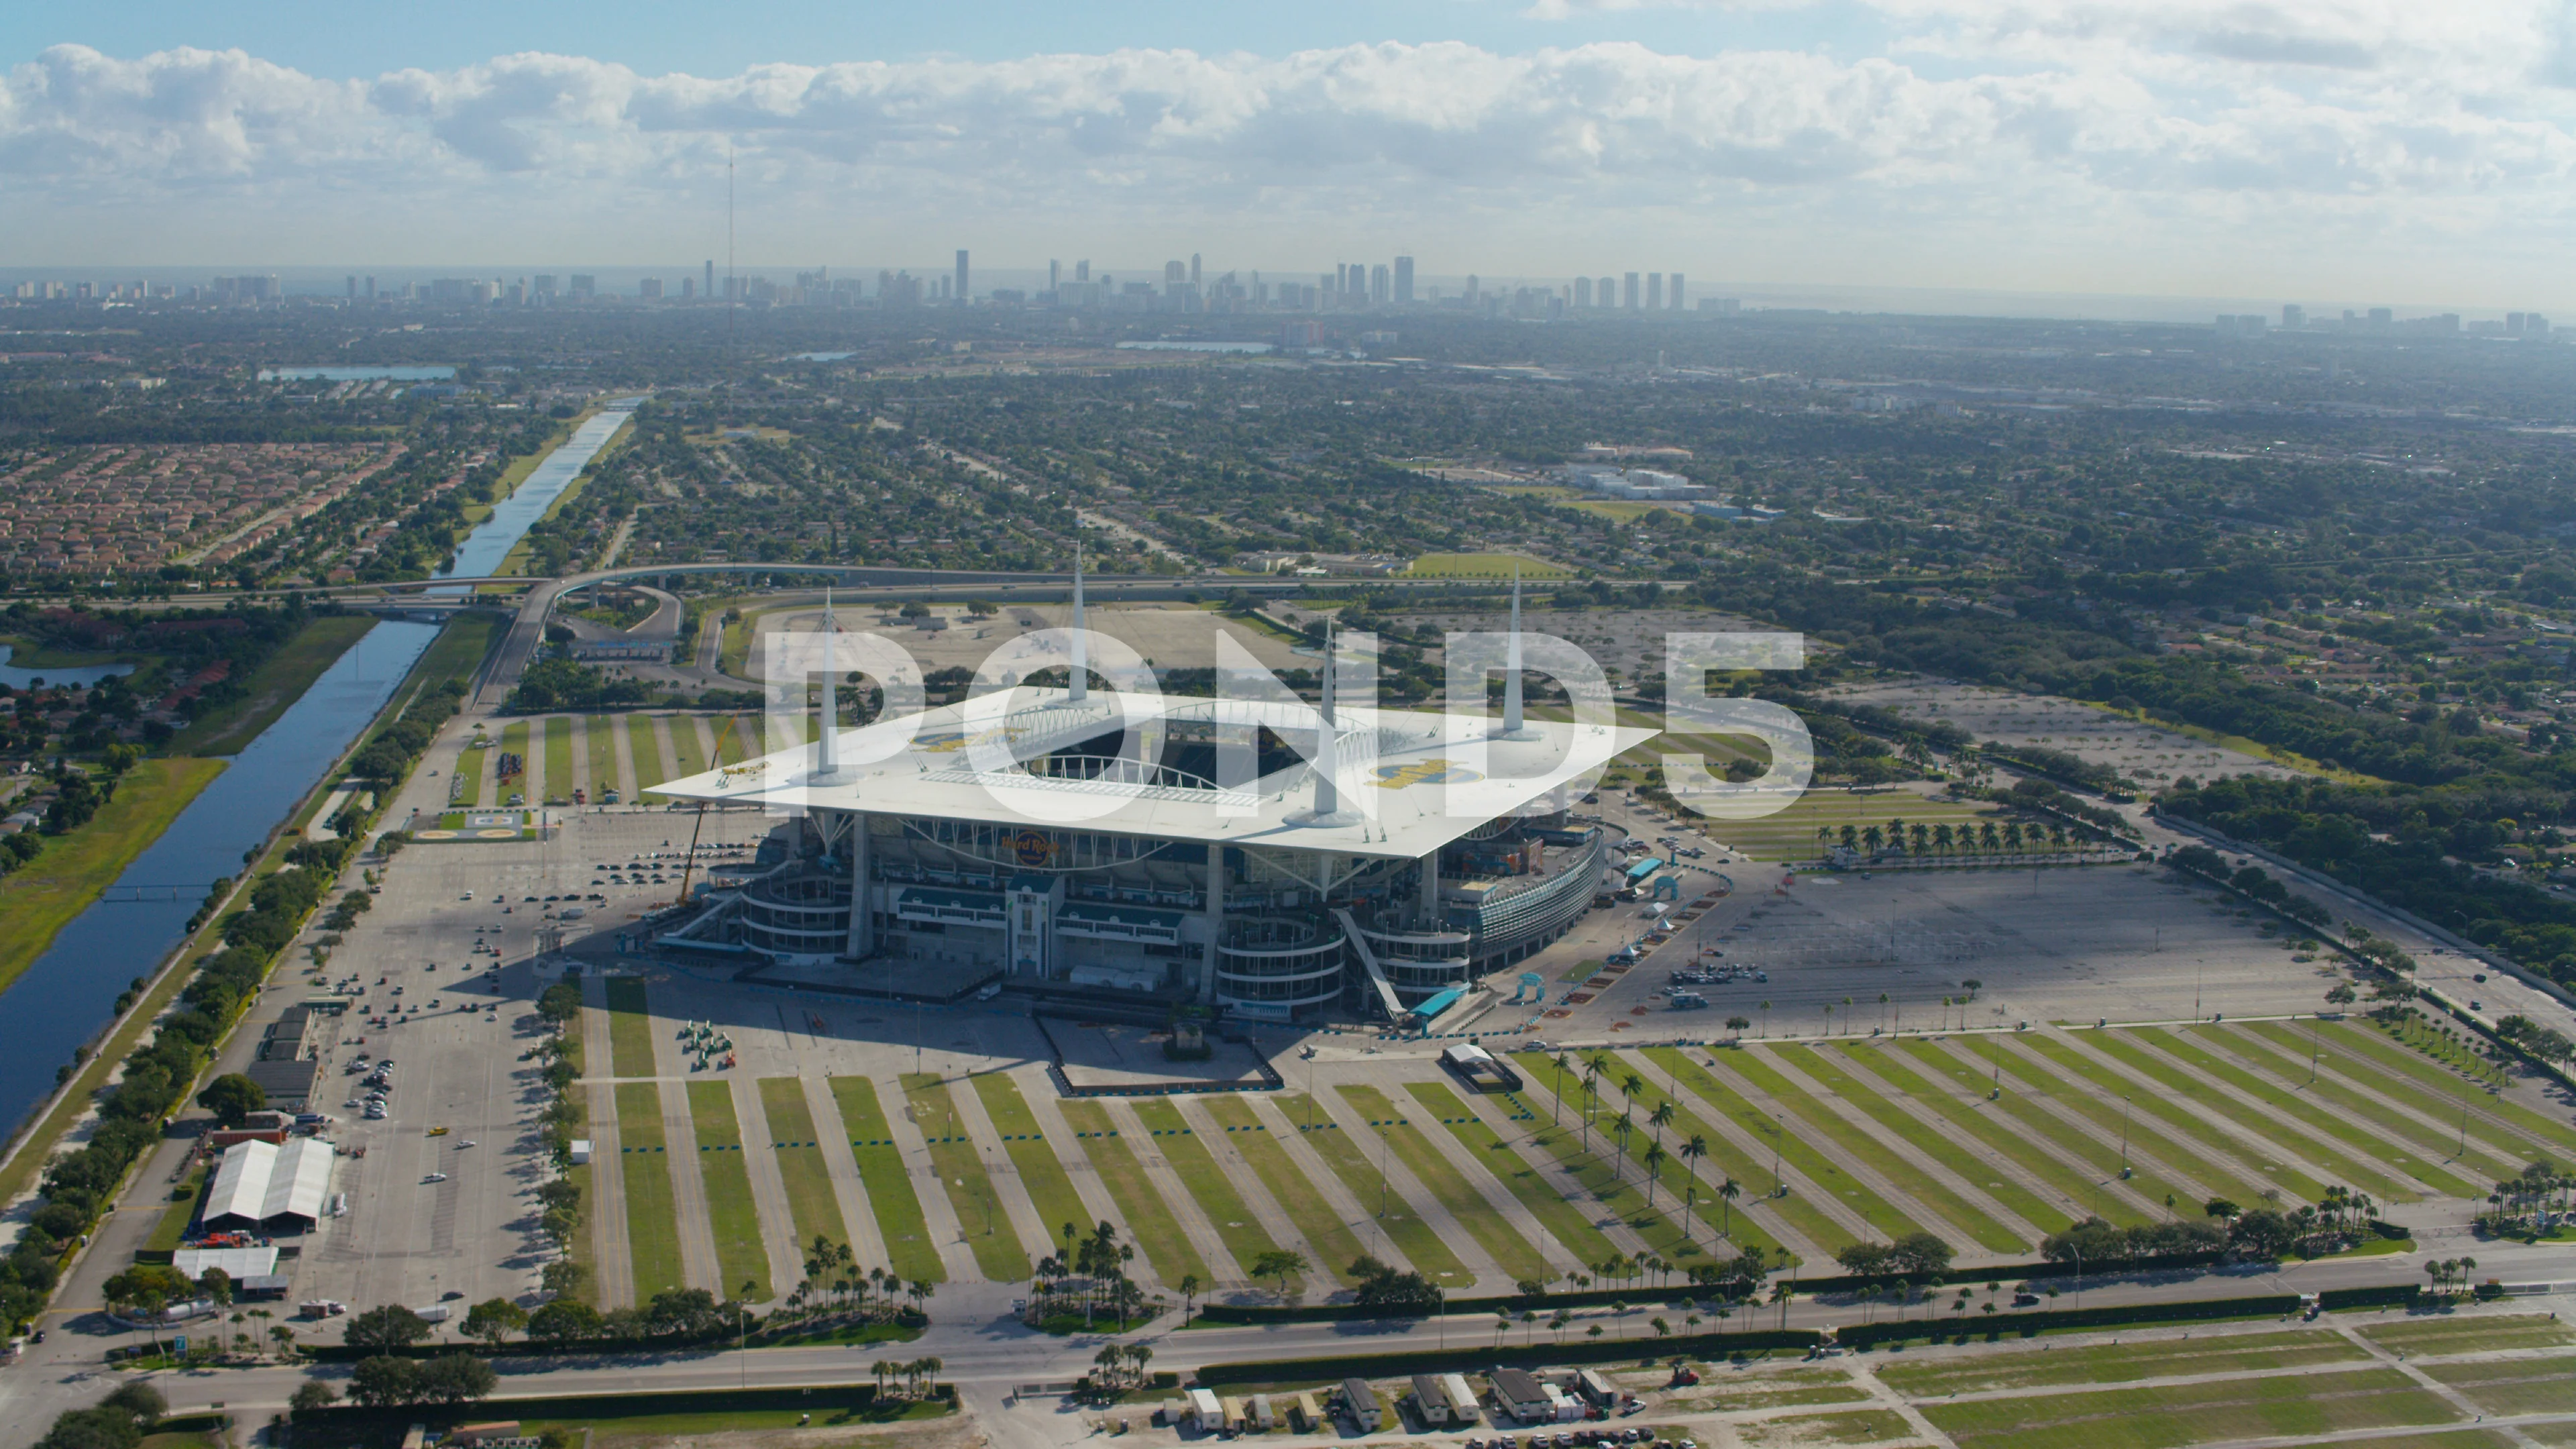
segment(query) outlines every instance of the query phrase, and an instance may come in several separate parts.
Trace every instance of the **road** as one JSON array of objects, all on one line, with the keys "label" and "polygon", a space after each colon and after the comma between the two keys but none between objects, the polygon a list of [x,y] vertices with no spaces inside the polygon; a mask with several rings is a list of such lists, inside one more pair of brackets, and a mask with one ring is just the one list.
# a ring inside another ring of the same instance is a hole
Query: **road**
[{"label": "road", "polygon": [[[1011,1414],[1007,1406],[1016,1385],[1069,1381],[1088,1371],[1104,1336],[1048,1337],[1023,1328],[1007,1314],[1017,1285],[968,1284],[943,1287],[930,1306],[935,1322],[920,1339],[895,1351],[906,1357],[935,1355],[994,1437],[1028,1445],[1066,1443],[1088,1429],[1078,1416]],[[499,1359],[502,1397],[537,1397],[729,1387],[800,1387],[866,1382],[868,1363],[889,1353],[884,1345]],[[1153,1347],[1155,1368],[1189,1372],[1206,1363],[1486,1345],[1494,1342],[1494,1317],[1483,1312],[1398,1324],[1306,1324],[1174,1328],[1170,1315],[1124,1341]],[[2063,1306],[2105,1307],[2152,1300],[2209,1299],[2420,1282],[2425,1254],[2399,1254],[2175,1277],[2088,1279],[2079,1293],[2072,1280],[2060,1280]],[[0,1412],[11,1445],[29,1443],[64,1409],[86,1406],[124,1378],[97,1371],[106,1340],[75,1327],[36,1347],[0,1381]],[[306,1371],[275,1365],[153,1375],[177,1413],[221,1405],[241,1422],[255,1424],[282,1409]],[[2474,1255],[2480,1278],[2556,1285],[2576,1278],[2576,1247],[2447,1242],[2432,1255]],[[1647,1349],[1657,1306],[1577,1311],[1568,1334],[1581,1338],[1594,1323]],[[1864,1312],[1856,1302],[1799,1298],[1784,1315],[1791,1328],[1857,1324]],[[345,1387],[347,1366],[334,1364],[311,1375]],[[1746,1325],[1780,1326],[1779,1310],[1765,1308]]]}]

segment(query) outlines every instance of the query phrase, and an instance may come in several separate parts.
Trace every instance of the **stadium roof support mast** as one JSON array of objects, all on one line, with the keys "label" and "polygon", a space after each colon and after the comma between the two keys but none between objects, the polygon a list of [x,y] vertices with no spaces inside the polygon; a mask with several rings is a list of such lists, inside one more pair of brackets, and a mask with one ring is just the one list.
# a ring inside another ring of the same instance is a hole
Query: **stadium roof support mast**
[{"label": "stadium roof support mast", "polygon": [[825,609],[822,620],[822,677],[814,778],[817,783],[833,783],[839,778],[839,764],[837,756],[837,666],[835,640],[837,629],[830,588],[827,584]]},{"label": "stadium roof support mast", "polygon": [[1521,611],[1522,606],[1520,573],[1516,562],[1514,567],[1505,671],[1502,727],[1498,739],[1523,740],[1536,737],[1525,722],[1523,675],[1524,668]]},{"label": "stadium roof support mast", "polygon": [[1357,823],[1359,814],[1342,806],[1338,788],[1338,746],[1336,712],[1337,641],[1332,620],[1327,618],[1320,692],[1320,727],[1312,767],[1316,782],[1312,808],[1292,819],[1295,824],[1314,826],[1339,826]]},{"label": "stadium roof support mast", "polygon": [[1081,544],[1077,542],[1076,567],[1074,573],[1071,632],[1070,678],[1068,703],[1080,705],[1087,700],[1087,674],[1086,617],[1083,583],[1083,553]]}]

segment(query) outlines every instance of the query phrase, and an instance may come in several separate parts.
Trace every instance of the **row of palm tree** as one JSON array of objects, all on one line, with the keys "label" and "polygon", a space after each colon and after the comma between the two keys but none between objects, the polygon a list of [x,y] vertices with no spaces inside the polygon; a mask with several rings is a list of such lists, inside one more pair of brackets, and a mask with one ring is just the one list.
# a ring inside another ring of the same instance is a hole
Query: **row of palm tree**
[{"label": "row of palm tree", "polygon": [[1912,855],[1938,854],[1945,857],[1955,850],[1971,852],[2021,851],[2044,844],[2055,850],[2066,850],[2074,839],[2063,822],[2022,822],[2014,819],[1998,825],[1995,821],[1926,824],[1897,818],[1886,823],[1819,825],[1815,831],[1820,845],[1840,844],[1843,849],[1873,854],[1884,848],[1907,848]]},{"label": "row of palm tree", "polygon": [[871,1364],[879,1394],[887,1393],[890,1380],[899,1379],[904,1382],[906,1397],[920,1397],[926,1386],[935,1388],[935,1377],[944,1367],[944,1361],[936,1356],[902,1361],[880,1359]]},{"label": "row of palm tree", "polygon": [[1105,1345],[1096,1353],[1093,1362],[1101,1369],[1094,1382],[1106,1387],[1116,1387],[1124,1383],[1142,1387],[1146,1379],[1146,1369],[1155,1352],[1148,1345],[1111,1343]]},{"label": "row of palm tree", "polygon": [[[1662,1147],[1662,1131],[1677,1121],[1678,1110],[1669,1099],[1660,1099],[1649,1109],[1646,1122],[1655,1130],[1649,1148],[1639,1156],[1648,1176],[1647,1207],[1652,1208],[1662,1171],[1675,1153]],[[1583,1147],[1588,1153],[1592,1111],[1600,1099],[1601,1081],[1620,1065],[1606,1052],[1597,1052],[1582,1061],[1581,1083],[1584,1096]],[[1676,1147],[1685,1164],[1686,1196],[1684,1226],[1687,1235],[1701,1182],[1696,1164],[1710,1152],[1706,1135],[1693,1134]],[[1634,1107],[1648,1085],[1640,1074],[1631,1069],[1616,1078],[1616,1085],[1625,1099],[1621,1116],[1613,1128],[1624,1154],[1632,1141]],[[1551,1109],[1552,1121],[1561,1122],[1564,1076],[1577,1065],[1572,1053],[1559,1052],[1551,1063],[1558,1077]],[[1726,1178],[1716,1192],[1727,1205],[1721,1236],[1731,1235],[1731,1206],[1743,1189],[1731,1176]],[[1730,1027],[1751,1024],[1740,1018],[1730,1018]]]},{"label": "row of palm tree", "polygon": [[860,1273],[852,1248],[818,1233],[807,1249],[803,1265],[805,1276],[787,1296],[786,1305],[791,1312],[803,1313],[809,1304],[820,1306],[825,1299],[833,1309],[847,1309],[855,1296],[859,1312],[871,1315],[890,1315],[898,1296],[908,1299],[916,1312],[923,1311],[936,1286],[924,1280],[906,1281],[889,1269],[875,1265]]}]

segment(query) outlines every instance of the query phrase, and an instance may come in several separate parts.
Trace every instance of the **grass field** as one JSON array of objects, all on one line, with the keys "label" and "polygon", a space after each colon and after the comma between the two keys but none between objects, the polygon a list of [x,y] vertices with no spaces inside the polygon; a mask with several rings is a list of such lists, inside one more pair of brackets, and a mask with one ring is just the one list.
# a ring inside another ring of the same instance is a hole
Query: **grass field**
[{"label": "grass field", "polygon": [[448,803],[454,806],[471,808],[481,804],[481,779],[488,749],[483,745],[474,743],[461,751],[454,771]]},{"label": "grass field", "polygon": [[[1829,829],[1838,841],[1841,827],[1851,825],[1856,831],[1875,825],[1885,828],[1893,821],[1932,826],[1981,822],[1992,813],[1970,805],[1934,800],[1902,789],[1861,792],[1827,788],[1810,790],[1782,812],[1754,821],[1706,821],[1709,835],[1758,860],[1777,861],[1817,860],[1824,852],[1818,829]],[[1962,861],[1971,857],[1957,855],[1950,858]]]},{"label": "grass field", "polygon": [[2461,1417],[2451,1406],[2392,1367],[2028,1397],[1927,1404],[1921,1412],[1960,1446],[2009,1443],[2015,1446],[2065,1446],[2069,1449],[2164,1449],[2216,1439],[2276,1437],[2329,1440],[2341,1432],[2366,1428],[2444,1425]]},{"label": "grass field", "polygon": [[[2177,1111],[2198,1111],[2201,1120],[2244,1141],[2248,1152],[2263,1153],[2260,1143],[2244,1139],[2248,1131],[2329,1172],[2335,1179],[2390,1203],[2414,1197],[2415,1189],[2362,1158],[2304,1131],[2297,1123],[2276,1114],[2253,1124],[2239,1121],[2244,1107],[2218,1084],[2153,1045],[2144,1031],[2071,1032],[2067,1039],[2081,1051],[2099,1054],[2145,1075],[2160,1091],[2145,1093],[2150,1102],[2159,1099]],[[2285,1189],[2313,1201],[2324,1185],[2283,1162],[2278,1172],[2267,1173]]]},{"label": "grass field", "polygon": [[[1807,1142],[1826,1141],[1887,1180],[1896,1191],[1950,1219],[1949,1228],[1996,1252],[2016,1252],[2029,1245],[1988,1215],[1970,1205],[1908,1155],[1889,1150],[1874,1137],[1839,1115],[1823,1100],[1794,1083],[1778,1066],[1768,1050],[1749,1049],[1721,1054],[1722,1064],[1802,1122],[1807,1130],[1799,1135]],[[1816,1188],[1835,1193],[1863,1214],[1872,1228],[1894,1237],[1943,1226],[1909,1217],[1886,1198],[1818,1153],[1826,1178],[1808,1174]]]},{"label": "grass field", "polygon": [[2323,1070],[2420,1113],[2438,1128],[2451,1128],[2450,1147],[2455,1150],[2462,1109],[2466,1107],[2473,1162],[2496,1159],[2480,1151],[2478,1144],[2487,1142],[2510,1163],[2509,1176],[2534,1157],[2576,1157],[2576,1131],[2511,1099],[2500,1099],[2424,1055],[2381,1034],[2372,1024],[2322,1023]]},{"label": "grass field", "polygon": [[800,1078],[772,1077],[759,1080],[763,1109],[773,1140],[773,1150],[790,1208],[794,1239],[801,1247],[810,1245],[818,1236],[843,1245],[853,1241],[849,1225],[844,1224],[824,1154],[816,1144],[820,1142]]},{"label": "grass field", "polygon": [[2537,1314],[2479,1314],[2402,1319],[2369,1324],[2357,1331],[2384,1348],[2425,1355],[2550,1348],[2576,1345],[2576,1328],[2556,1318]]},{"label": "grass field", "polygon": [[569,717],[557,716],[544,720],[543,773],[542,787],[547,797],[570,801],[573,789],[580,783],[574,775],[573,722]]},{"label": "grass field", "polygon": [[515,757],[518,763],[517,772],[496,775],[497,803],[507,801],[512,794],[528,795],[527,765],[530,759],[529,743],[531,731],[528,721],[516,721],[505,726],[499,739],[498,749],[502,755]]},{"label": "grass field", "polygon": [[767,747],[762,718],[757,715],[733,715],[719,722],[719,739],[716,757],[717,764],[735,764],[765,752]]},{"label": "grass field", "polygon": [[1523,555],[1507,553],[1431,553],[1418,556],[1407,571],[1411,576],[1472,579],[1510,579],[1517,569],[1520,578],[1532,581],[1566,579],[1574,576],[1571,570]]},{"label": "grass field", "polygon": [[[2377,1132],[2308,1107],[2291,1083],[2254,1073],[2204,1049],[2199,1029],[2149,1029],[2133,1031],[2129,1036],[2253,1098],[2269,1111],[2261,1120],[2268,1134],[2276,1122],[2294,1122],[2340,1144],[2349,1153],[2363,1159],[2381,1160],[2388,1141]],[[2482,1193],[2433,1168],[2410,1165],[2408,1175],[2431,1184],[2430,1172],[2475,1196]],[[2421,1193],[2403,1190],[2387,1201],[2413,1200]]]},{"label": "grass field", "polygon": [[[1883,1236],[1913,1230],[1912,1220],[1900,1214],[1880,1196],[1837,1167],[1803,1137],[1747,1101],[1733,1083],[1723,1083],[1710,1070],[1687,1057],[1680,1049],[1655,1049],[1647,1055],[1682,1087],[1700,1099],[1698,1106],[1734,1123],[1740,1135],[1756,1142],[1770,1140],[1785,1174],[1793,1170],[1803,1185],[1792,1183],[1792,1198],[1801,1192],[1830,1196],[1865,1216],[1871,1228]],[[1855,1239],[1856,1235],[1820,1214],[1799,1230],[1829,1252]],[[1768,1190],[1776,1181],[1765,1171],[1762,1184]]]},{"label": "grass field", "polygon": [[651,1083],[626,1083],[615,1086],[630,1263],[636,1302],[648,1301],[656,1292],[685,1286],[677,1234],[677,1212],[658,1087]]},{"label": "grass field", "polygon": [[1800,1449],[1816,1445],[1860,1444],[1884,1441],[1911,1441],[1912,1425],[1894,1410],[1875,1409],[1771,1419],[1748,1424],[1739,1431],[1740,1442],[1748,1449]]},{"label": "grass field", "polygon": [[[672,777],[657,727],[657,717],[641,714],[630,714],[625,717],[637,792],[648,789]],[[631,797],[628,803],[637,803]]]},{"label": "grass field", "polygon": [[2442,1029],[2423,1017],[2409,1016],[2392,1025],[2370,1022],[2372,1030],[2383,1034],[2397,1043],[2434,1058],[2442,1065],[2487,1087],[2500,1088],[2507,1084],[2506,1075],[2495,1062],[2472,1051],[2456,1034],[2458,1028]]},{"label": "grass field", "polygon": [[[1642,1237],[1647,1250],[1670,1261],[1685,1263],[1690,1256],[1707,1251],[1697,1234],[1674,1222],[1665,1209],[1679,1210],[1684,1195],[1659,1189],[1654,1204],[1648,1205],[1644,1191],[1613,1166],[1618,1154],[1617,1144],[1596,1129],[1587,1142],[1574,1106],[1580,1086],[1568,1077],[1567,1123],[1534,1128],[1525,1138],[1529,1150],[1541,1158],[1554,1161],[1581,1191],[1581,1198],[1614,1215]],[[1703,1192],[1698,1208],[1713,1244],[1727,1215],[1723,1202]],[[1740,1212],[1733,1214],[1732,1224],[1741,1235],[1748,1225]],[[1485,1112],[1493,1110],[1489,1103],[1480,1105]]]},{"label": "grass field", "polygon": [[1037,1211],[1040,1219],[1060,1237],[1068,1224],[1078,1233],[1088,1233],[1094,1221],[1062,1165],[1055,1145],[1045,1139],[1038,1121],[1015,1082],[1002,1073],[988,1071],[971,1079],[994,1131],[1003,1138],[1003,1146],[1019,1178],[1019,1185]]},{"label": "grass field", "polygon": [[674,715],[666,717],[665,722],[671,740],[676,772],[673,778],[685,778],[702,773],[709,768],[707,761],[707,749],[699,718],[691,715]]},{"label": "grass field", "polygon": [[587,780],[573,782],[589,789],[594,803],[603,800],[606,789],[625,789],[617,757],[613,731],[617,723],[614,717],[606,715],[591,715],[584,720]]},{"label": "grass field", "polygon": [[547,1407],[544,1400],[524,1401],[531,1411],[518,1420],[527,1435],[542,1435],[551,1429],[599,1449],[627,1449],[631,1446],[677,1443],[762,1431],[786,1433],[811,1421],[808,1432],[816,1428],[929,1421],[954,1413],[955,1406],[943,1400],[912,1401],[892,1399],[877,1405],[853,1409],[819,1406],[814,1410],[728,1408],[701,1412],[673,1412],[653,1406],[652,1400],[663,1395],[637,1395],[637,1412],[629,1415],[590,1413],[578,1418],[541,1418]]},{"label": "grass field", "polygon": [[1076,1144],[1088,1158],[1095,1175],[1116,1203],[1127,1235],[1137,1243],[1164,1286],[1173,1290],[1186,1277],[1196,1277],[1203,1286],[1213,1281],[1210,1269],[1123,1138],[1108,1135],[1114,1130],[1105,1110],[1093,1101],[1066,1099],[1057,1108],[1071,1129],[1084,1136]]},{"label": "grass field", "polygon": [[[2383,1134],[2382,1149],[2411,1149],[2411,1155],[2399,1159],[2408,1173],[2447,1196],[2479,1196],[2495,1181],[2514,1175],[2530,1157],[2489,1153],[2473,1142],[2464,1158],[2458,1155],[2456,1132],[2387,1109],[2390,1100],[2404,1101],[2409,1089],[2401,1082],[2391,1083],[2375,1072],[2367,1089],[2358,1090],[2322,1059],[2322,1030],[2315,1032],[2319,1060],[2313,1081],[2303,1081],[2311,1044],[2285,1030],[2252,1030],[2232,1022],[2212,1029],[2209,1039],[2249,1065],[2276,1078],[2293,1083],[2310,1102],[2334,1106],[2368,1121]],[[2447,1162],[2459,1172],[2432,1165]]]},{"label": "grass field", "polygon": [[[2256,1200],[2264,1185],[2208,1160],[2139,1119],[2133,1103],[2120,1103],[2116,1087],[2085,1079],[2060,1077],[2029,1044],[2016,1037],[1995,1042],[2008,1088],[1999,1106],[2038,1128],[2063,1149],[2085,1158],[2107,1177],[2130,1171],[2127,1187],[2154,1203],[2203,1201],[2212,1194],[2240,1201]],[[2057,1108],[2055,1114],[2040,1109],[2041,1102]]]},{"label": "grass field", "polygon": [[[1246,1274],[1260,1254],[1280,1248],[1245,1205],[1207,1147],[1186,1131],[1187,1124],[1170,1101],[1136,1101],[1132,1108],[1147,1134],[1151,1150],[1158,1151],[1200,1208],[1229,1254]],[[1284,1186],[1295,1194],[1299,1179],[1291,1174],[1282,1184],[1261,1173],[1264,1183],[1276,1199]],[[1210,1101],[1208,1107],[1241,1107],[1240,1103]],[[1292,1211],[1290,1216],[1303,1232],[1306,1223]],[[1333,1251],[1321,1244],[1313,1245],[1318,1253]],[[1293,1205],[1290,1198],[1280,1198],[1283,1208]],[[1220,1116],[1217,1120],[1231,1124],[1231,1119]]]},{"label": "grass field", "polygon": [[863,1077],[832,1077],[829,1081],[845,1134],[853,1143],[853,1153],[868,1204],[887,1249],[890,1267],[908,1281],[945,1282],[947,1275],[900,1152],[892,1143],[892,1135],[872,1081]]},{"label": "grass field", "polygon": [[2329,1329],[2156,1339],[2139,1343],[1990,1351],[1936,1362],[1883,1364],[1875,1372],[1883,1382],[1911,1398],[2071,1385],[2103,1385],[2159,1377],[2238,1373],[2369,1362],[2369,1353]]},{"label": "grass field", "polygon": [[[1998,1176],[1963,1144],[1941,1133],[1924,1131],[1920,1120],[1846,1070],[1858,1048],[1840,1043],[1834,1051],[1787,1045],[1776,1048],[1780,1061],[1798,1070],[1953,1175],[1982,1190],[1987,1197],[2025,1223],[2043,1231],[2063,1215],[2015,1179]],[[1946,1193],[1944,1201],[1956,1205],[1964,1201]],[[2012,1237],[1997,1226],[1997,1236]]]},{"label": "grass field", "polygon": [[770,1298],[770,1266],[744,1157],[744,1148],[730,1082],[721,1079],[693,1081],[686,1084],[698,1159],[718,1259],[722,1288],[719,1297],[734,1296],[753,1303]]},{"label": "grass field", "polygon": [[2431,1366],[2423,1368],[2428,1375],[2465,1395],[2485,1413],[2499,1415],[2576,1412],[2576,1357],[2554,1356],[2543,1358]]},{"label": "grass field", "polygon": [[1028,1278],[1031,1263],[977,1150],[950,1099],[948,1083],[933,1073],[905,1073],[901,1081],[916,1125],[928,1140],[931,1158],[983,1276],[989,1281],[1010,1282]]},{"label": "grass field", "polygon": [[0,913],[10,924],[0,936],[0,988],[15,980],[47,950],[60,930],[95,901],[117,878],[226,767],[223,759],[153,758],[134,765],[116,785],[114,797],[86,823],[61,836],[44,837],[44,850],[30,863],[0,880]]},{"label": "grass field", "polygon": [[[1464,1232],[1515,1282],[1526,1279],[1545,1280],[1554,1272],[1539,1249],[1517,1230],[1509,1216],[1495,1208],[1413,1120],[1421,1106],[1400,1106],[1372,1087],[1342,1086],[1339,1091],[1357,1112],[1382,1124],[1375,1129]],[[1598,1264],[1604,1258],[1578,1259]]]},{"label": "grass field", "polygon": [[[1453,1293],[1471,1286],[1474,1278],[1413,1204],[1390,1186],[1376,1159],[1377,1138],[1366,1128],[1307,1132],[1305,1139],[1370,1217],[1359,1233],[1372,1255],[1385,1259],[1385,1249],[1376,1245],[1378,1234],[1416,1270]],[[1278,1104],[1294,1121],[1302,1118],[1303,1096],[1283,1096]],[[1329,1264],[1337,1277],[1347,1277],[1347,1263]],[[1329,1120],[1329,1112],[1318,1111],[1317,1121]]]},{"label": "grass field", "polygon": [[611,1075],[617,1077],[649,1077],[656,1074],[654,1041],[655,1025],[651,1016],[646,983],[638,977],[608,977],[604,982],[606,1004],[610,1017]]},{"label": "grass field", "polygon": [[244,693],[229,703],[216,706],[195,718],[169,742],[165,752],[175,755],[212,756],[235,754],[248,745],[304,694],[311,684],[372,628],[375,620],[362,614],[314,618],[244,681]]},{"label": "grass field", "polygon": [[1580,1264],[1604,1262],[1617,1251],[1606,1236],[1558,1190],[1541,1176],[1540,1170],[1515,1153],[1495,1127],[1477,1115],[1442,1082],[1419,1082],[1407,1084],[1421,1111],[1429,1113],[1478,1158],[1516,1200],[1534,1223],[1560,1243]]}]

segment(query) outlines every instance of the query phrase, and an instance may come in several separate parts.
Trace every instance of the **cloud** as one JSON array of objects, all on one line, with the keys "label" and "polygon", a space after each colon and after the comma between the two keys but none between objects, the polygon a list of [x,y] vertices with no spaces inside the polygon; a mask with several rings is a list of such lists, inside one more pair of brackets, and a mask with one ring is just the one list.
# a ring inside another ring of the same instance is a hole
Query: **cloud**
[{"label": "cloud", "polygon": [[539,53],[361,79],[319,78],[236,51],[170,50],[125,59],[64,45],[0,74],[0,242],[73,248],[89,228],[149,215],[183,238],[192,215],[322,217],[345,248],[480,234],[503,221],[559,239],[650,241],[655,210],[699,209],[729,163],[811,224],[936,233],[962,219],[1090,228],[1208,225],[1421,234],[1508,217],[1527,238],[1612,236],[1648,222],[1677,234],[1789,236],[1840,227],[1914,247],[1945,237],[1998,258],[2021,246],[2071,247],[2118,218],[2125,250],[2222,229],[2258,237],[2266,207],[2351,239],[2549,224],[2562,215],[2576,152],[2549,68],[2573,70],[2547,8],[2503,2],[2459,23],[2395,0],[2176,0],[2159,5],[1880,0],[1892,43],[1856,60],[1778,49],[1681,56],[1620,42],[1504,54],[1462,43],[1353,45],[1270,57],[1165,50],[756,67],[729,76],[643,75],[610,61]]}]

